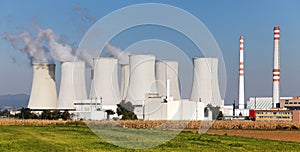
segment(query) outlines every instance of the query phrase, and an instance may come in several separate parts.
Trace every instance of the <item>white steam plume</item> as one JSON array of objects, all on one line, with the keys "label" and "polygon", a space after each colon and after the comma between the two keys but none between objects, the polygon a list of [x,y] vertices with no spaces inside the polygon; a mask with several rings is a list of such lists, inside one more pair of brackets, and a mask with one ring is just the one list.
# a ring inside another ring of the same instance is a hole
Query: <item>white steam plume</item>
[{"label": "white steam plume", "polygon": [[90,14],[88,9],[87,8],[83,8],[80,4],[78,4],[72,9],[76,12],[78,12],[81,17],[82,18],[92,23],[95,23],[97,20],[91,15]]},{"label": "white steam plume", "polygon": [[59,43],[59,36],[54,33],[52,29],[38,29],[37,32],[36,36],[32,36],[29,32],[21,32],[20,34],[14,35],[10,33],[5,33],[3,36],[4,39],[9,41],[13,47],[14,48],[18,50],[27,54],[29,58],[32,63],[46,63],[54,61],[52,60],[63,61],[71,61],[75,59],[73,55],[72,54],[72,47]]},{"label": "white steam plume", "polygon": [[130,53],[122,51],[121,49],[111,45],[112,44],[107,43],[104,50],[108,53],[109,53],[113,56],[118,59],[120,64],[129,64],[129,57]]},{"label": "white steam plume", "polygon": [[41,33],[38,33],[36,37],[31,37],[30,33],[26,32],[21,32],[20,34],[16,35],[14,35],[10,33],[5,33],[3,36],[4,39],[10,41],[10,42],[14,49],[16,49],[22,52],[25,52],[32,63],[45,63],[49,62],[49,59],[47,58],[46,51],[47,51],[42,42],[43,41],[43,37]]},{"label": "white steam plume", "polygon": [[76,55],[79,60],[82,60],[86,62],[87,64],[86,65],[91,68],[92,68],[93,64],[92,61],[93,57],[88,53],[85,51],[78,51],[77,50]]}]

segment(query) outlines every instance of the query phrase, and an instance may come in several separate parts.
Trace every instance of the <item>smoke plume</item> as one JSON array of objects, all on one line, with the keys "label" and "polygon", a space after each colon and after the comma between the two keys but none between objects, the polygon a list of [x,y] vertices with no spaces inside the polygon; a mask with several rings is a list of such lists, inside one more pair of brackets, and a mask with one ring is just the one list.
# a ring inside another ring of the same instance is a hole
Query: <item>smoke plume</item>
[{"label": "smoke plume", "polygon": [[113,56],[118,59],[120,64],[129,64],[129,55],[131,55],[127,52],[122,51],[121,49],[111,45],[112,44],[107,43],[104,50],[108,53],[112,55]]},{"label": "smoke plume", "polygon": [[94,58],[88,53],[86,52],[88,51],[78,51],[77,50],[76,55],[80,61],[81,60],[82,60],[86,62],[87,64],[86,65],[91,68],[92,68],[93,64],[92,59]]},{"label": "smoke plume", "polygon": [[52,29],[41,29],[39,27],[36,33],[36,36],[33,36],[33,34],[28,32],[22,32],[18,34],[15,35],[10,33],[5,33],[3,36],[4,39],[9,41],[13,48],[22,52],[26,53],[32,63],[46,63],[53,62],[53,60],[62,61],[70,61],[75,59],[73,55],[72,54],[72,47],[68,45],[59,43],[59,36],[54,33]]},{"label": "smoke plume", "polygon": [[80,17],[85,20],[89,21],[91,23],[95,23],[97,21],[96,18],[95,18],[91,15],[90,14],[88,9],[87,8],[83,8],[80,4],[78,4],[73,8],[73,12],[74,11],[77,13],[79,13]]}]

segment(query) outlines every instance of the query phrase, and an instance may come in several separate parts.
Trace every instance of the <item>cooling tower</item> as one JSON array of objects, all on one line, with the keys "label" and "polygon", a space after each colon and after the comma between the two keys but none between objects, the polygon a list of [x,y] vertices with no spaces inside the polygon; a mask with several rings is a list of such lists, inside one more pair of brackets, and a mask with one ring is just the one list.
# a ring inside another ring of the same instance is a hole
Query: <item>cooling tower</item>
[{"label": "cooling tower", "polygon": [[33,109],[41,109],[39,110],[48,109],[56,109],[57,103],[56,80],[55,82],[55,64],[33,64],[33,77],[31,93],[28,105],[28,108]]},{"label": "cooling tower", "polygon": [[239,109],[244,109],[245,104],[244,97],[244,37],[242,36],[240,36],[240,53],[239,70]]},{"label": "cooling tower", "polygon": [[275,28],[274,26],[274,58],[273,65],[274,63],[273,70],[273,108],[276,108],[276,104],[279,104],[280,90],[280,83],[279,85],[280,79],[280,57],[279,45],[280,33],[280,29],[277,25]]},{"label": "cooling tower", "polygon": [[93,59],[93,70],[90,93],[90,98],[93,99],[99,99],[102,101],[102,105],[114,105],[114,106],[120,102],[121,101],[118,80],[118,60],[113,58],[97,58]]},{"label": "cooling tower", "polygon": [[58,100],[58,104],[57,108],[60,109],[74,109],[74,101],[76,100],[80,100],[87,99],[86,89],[85,78],[85,66],[84,62],[62,62],[61,65],[61,79],[59,95]]},{"label": "cooling tower", "polygon": [[122,71],[121,80],[121,91],[120,89],[121,96],[123,100],[126,100],[126,95],[128,87],[129,79],[129,72],[130,74],[129,68],[129,64],[121,64],[121,73]]},{"label": "cooling tower", "polygon": [[180,100],[180,95],[178,79],[178,62],[174,61],[156,61],[155,67],[156,75],[156,82],[157,92],[163,95],[163,96],[167,96],[167,80],[169,80],[169,85],[170,96],[174,98],[174,100]]},{"label": "cooling tower", "polygon": [[211,104],[215,106],[221,106],[221,98],[219,89],[218,78],[218,59],[216,58],[194,58],[194,74],[192,90],[190,98],[191,101],[196,101],[203,102],[206,107],[207,104]]},{"label": "cooling tower", "polygon": [[129,84],[127,94],[126,101],[131,101],[133,105],[140,105],[145,99],[145,94],[149,93],[153,93],[156,92],[155,75],[155,56],[151,55],[130,55],[129,57],[130,69],[130,73]]}]

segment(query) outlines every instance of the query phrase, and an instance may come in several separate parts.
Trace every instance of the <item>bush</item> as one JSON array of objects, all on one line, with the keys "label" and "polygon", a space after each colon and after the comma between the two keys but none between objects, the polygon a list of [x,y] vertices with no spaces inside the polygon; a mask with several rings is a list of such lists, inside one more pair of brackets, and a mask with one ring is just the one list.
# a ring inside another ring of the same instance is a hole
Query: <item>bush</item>
[{"label": "bush", "polygon": [[137,116],[132,112],[128,111],[130,112],[125,112],[122,116],[122,120],[137,120]]}]

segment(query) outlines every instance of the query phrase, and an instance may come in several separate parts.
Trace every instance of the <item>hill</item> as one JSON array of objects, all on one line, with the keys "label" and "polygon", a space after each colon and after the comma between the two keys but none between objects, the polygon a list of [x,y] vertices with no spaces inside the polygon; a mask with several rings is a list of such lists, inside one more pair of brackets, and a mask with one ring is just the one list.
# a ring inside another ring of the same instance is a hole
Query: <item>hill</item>
[{"label": "hill", "polygon": [[0,95],[0,110],[3,109],[1,110],[7,109],[11,110],[14,109],[18,109],[22,107],[26,107],[28,103],[29,97],[29,95],[23,94],[17,94],[13,95],[9,94],[7,95]]}]

